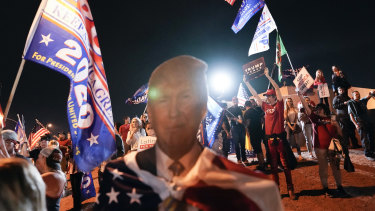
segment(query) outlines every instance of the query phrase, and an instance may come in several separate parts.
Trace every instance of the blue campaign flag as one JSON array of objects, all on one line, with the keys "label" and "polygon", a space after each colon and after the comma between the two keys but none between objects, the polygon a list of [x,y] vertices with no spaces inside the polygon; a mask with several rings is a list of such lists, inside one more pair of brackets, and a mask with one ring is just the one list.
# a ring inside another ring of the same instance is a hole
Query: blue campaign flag
[{"label": "blue campaign flag", "polygon": [[143,85],[142,85],[134,94],[132,98],[128,98],[125,102],[127,104],[134,104],[147,103],[148,91],[148,83]]},{"label": "blue campaign flag", "polygon": [[232,26],[232,30],[236,33],[241,30],[244,26],[249,20],[252,16],[256,14],[259,10],[263,8],[265,4],[264,0],[243,0],[240,8],[238,12],[235,20]]},{"label": "blue campaign flag", "polygon": [[27,39],[23,56],[27,60],[35,62],[46,66],[67,76],[71,80],[70,91],[67,102],[67,111],[70,129],[72,135],[74,159],[79,169],[87,173],[107,159],[115,152],[115,137],[111,103],[102,57],[92,15],[87,0],[74,1],[66,0],[43,0],[40,5]]},{"label": "blue campaign flag", "polygon": [[83,176],[81,186],[81,201],[83,201],[96,196],[96,192],[94,184],[94,180],[93,180],[91,172],[89,173],[85,173]]},{"label": "blue campaign flag", "polygon": [[204,146],[211,148],[215,141],[217,137],[219,130],[221,127],[223,116],[223,110],[218,103],[210,97],[208,97],[207,106],[207,113],[202,123],[203,129],[203,137],[202,143],[203,141]]}]

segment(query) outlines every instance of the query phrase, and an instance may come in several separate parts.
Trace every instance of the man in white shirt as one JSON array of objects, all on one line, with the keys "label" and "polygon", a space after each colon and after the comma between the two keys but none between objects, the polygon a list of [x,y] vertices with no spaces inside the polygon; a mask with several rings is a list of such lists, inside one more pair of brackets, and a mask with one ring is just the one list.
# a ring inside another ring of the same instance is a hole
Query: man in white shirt
[{"label": "man in white shirt", "polygon": [[154,70],[149,81],[149,87],[147,111],[158,139],[154,147],[144,151],[126,155],[123,160],[112,161],[107,164],[97,203],[96,210],[167,210],[171,209],[178,210],[209,210],[248,209],[255,210],[282,210],[280,197],[277,186],[273,181],[266,178],[263,174],[255,173],[224,158],[217,155],[207,148],[203,148],[196,137],[200,123],[206,114],[208,97],[205,73],[207,66],[205,62],[190,56],[178,56],[163,63]]}]

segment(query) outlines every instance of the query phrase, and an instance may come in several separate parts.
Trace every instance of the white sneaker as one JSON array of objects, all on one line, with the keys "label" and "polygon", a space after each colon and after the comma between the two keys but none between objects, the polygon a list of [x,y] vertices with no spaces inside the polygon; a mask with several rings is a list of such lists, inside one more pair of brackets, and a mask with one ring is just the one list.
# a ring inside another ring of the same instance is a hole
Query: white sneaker
[{"label": "white sneaker", "polygon": [[375,161],[375,158],[373,157],[371,157],[365,156],[367,160],[374,161]]}]

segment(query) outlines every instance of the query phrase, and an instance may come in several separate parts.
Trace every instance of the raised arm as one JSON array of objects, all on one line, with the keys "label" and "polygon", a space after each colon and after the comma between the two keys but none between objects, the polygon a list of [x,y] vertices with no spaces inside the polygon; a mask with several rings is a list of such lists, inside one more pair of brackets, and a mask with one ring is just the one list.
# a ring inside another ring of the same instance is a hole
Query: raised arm
[{"label": "raised arm", "polygon": [[260,98],[255,90],[246,79],[246,77],[244,74],[243,79],[244,82],[248,88],[250,92],[254,97],[258,105],[258,106],[262,106],[262,102],[261,98]]},{"label": "raised arm", "polygon": [[309,116],[311,113],[312,112],[309,106],[303,97],[299,92],[299,91],[297,92],[299,97],[302,104],[305,109],[307,115]]},{"label": "raised arm", "polygon": [[270,82],[275,89],[276,93],[276,96],[278,101],[282,101],[283,100],[281,92],[279,87],[275,81],[269,76],[269,71],[267,67],[266,67],[264,72],[266,77],[267,77]]}]

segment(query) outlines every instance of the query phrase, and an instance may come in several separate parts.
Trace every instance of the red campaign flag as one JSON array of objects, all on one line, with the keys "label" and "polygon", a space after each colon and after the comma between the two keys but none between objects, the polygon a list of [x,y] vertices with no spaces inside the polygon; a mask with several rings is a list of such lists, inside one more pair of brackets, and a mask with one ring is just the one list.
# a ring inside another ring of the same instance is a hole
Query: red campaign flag
[{"label": "red campaign flag", "polygon": [[224,1],[228,2],[232,7],[233,5],[234,4],[236,0],[226,0]]}]

